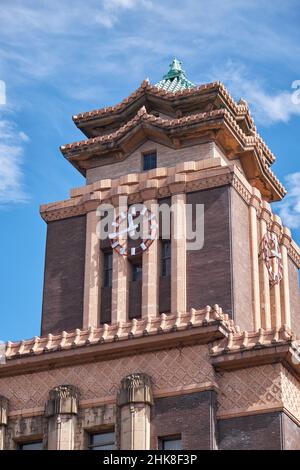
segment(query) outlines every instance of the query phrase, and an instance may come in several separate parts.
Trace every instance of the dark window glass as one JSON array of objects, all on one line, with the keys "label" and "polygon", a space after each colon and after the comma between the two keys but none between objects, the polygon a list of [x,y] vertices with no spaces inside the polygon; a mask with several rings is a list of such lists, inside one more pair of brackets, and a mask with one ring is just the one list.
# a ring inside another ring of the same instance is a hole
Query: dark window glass
[{"label": "dark window glass", "polygon": [[182,450],[182,443],[181,438],[175,437],[177,438],[171,438],[161,439],[161,446],[160,446],[162,450]]},{"label": "dark window glass", "polygon": [[167,277],[171,275],[171,244],[170,240],[163,240],[162,242],[161,263],[161,277]]},{"label": "dark window glass", "polygon": [[43,448],[43,442],[41,441],[36,441],[34,442],[30,442],[19,444],[18,449],[21,450],[42,450]]},{"label": "dark window glass", "polygon": [[150,152],[143,155],[143,170],[145,171],[153,169],[157,167],[157,156],[156,152]]},{"label": "dark window glass", "polygon": [[99,433],[91,434],[90,436],[90,440],[89,449],[92,450],[114,450],[115,448],[115,433],[113,432],[108,432],[106,433]]},{"label": "dark window glass", "polygon": [[142,264],[133,264],[132,267],[132,280],[135,281],[141,281],[142,279]]},{"label": "dark window glass", "polygon": [[111,251],[104,253],[104,287],[112,287],[112,256],[113,256]]}]

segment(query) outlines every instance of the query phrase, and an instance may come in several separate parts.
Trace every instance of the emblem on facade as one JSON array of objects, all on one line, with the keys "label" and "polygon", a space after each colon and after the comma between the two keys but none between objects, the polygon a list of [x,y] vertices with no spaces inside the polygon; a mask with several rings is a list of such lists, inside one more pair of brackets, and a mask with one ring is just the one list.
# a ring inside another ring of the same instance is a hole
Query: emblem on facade
[{"label": "emblem on facade", "polygon": [[283,274],[282,260],[281,251],[277,235],[269,230],[264,236],[261,243],[261,248],[260,255],[264,262],[267,268],[269,274],[270,282],[272,286],[277,284],[281,281]]},{"label": "emblem on facade", "polygon": [[156,238],[157,234],[158,225],[156,216],[145,206],[140,204],[131,206],[127,211],[121,212],[119,216],[112,222],[113,231],[109,233],[109,237],[112,248],[116,250],[121,256],[135,256],[140,254],[147,250]]}]

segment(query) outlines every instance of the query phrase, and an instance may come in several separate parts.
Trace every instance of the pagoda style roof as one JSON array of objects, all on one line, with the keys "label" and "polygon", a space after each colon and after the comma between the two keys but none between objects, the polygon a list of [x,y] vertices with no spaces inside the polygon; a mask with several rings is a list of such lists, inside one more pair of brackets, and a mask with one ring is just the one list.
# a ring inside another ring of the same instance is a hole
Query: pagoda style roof
[{"label": "pagoda style roof", "polygon": [[142,107],[137,113],[135,117],[112,133],[61,146],[61,150],[64,156],[80,171],[84,174],[87,169],[124,159],[132,151],[147,138],[174,148],[184,146],[185,140],[198,139],[203,135],[219,143],[228,157],[233,159],[240,158],[246,175],[251,183],[260,190],[267,200],[271,201],[281,199],[285,194],[285,189],[270,169],[270,165],[274,158],[271,152],[257,133],[250,135],[245,134],[232,115],[227,109],[220,109],[208,112],[195,114],[175,119],[166,119],[147,113],[146,107]]},{"label": "pagoda style roof", "polygon": [[73,116],[73,120],[77,127],[88,137],[93,137],[101,134],[120,126],[124,121],[129,120],[136,114],[137,110],[144,106],[149,112],[156,111],[161,111],[162,113],[174,118],[190,114],[195,112],[208,111],[221,108],[228,108],[233,114],[239,124],[246,133],[257,131],[252,117],[249,111],[248,105],[244,101],[236,103],[224,85],[219,81],[184,89],[174,92],[150,84],[149,80],[145,79],[141,84],[139,88],[117,105],[94,110]]},{"label": "pagoda style roof", "polygon": [[167,74],[154,87],[148,80],[144,80],[138,89],[117,105],[91,111],[73,116],[74,123],[88,138],[82,141],[62,146],[61,150],[64,156],[85,176],[87,169],[103,165],[112,164],[125,159],[133,151],[147,139],[176,149],[190,145],[195,145],[208,140],[216,142],[229,160],[240,159],[245,174],[251,184],[259,189],[267,201],[271,202],[282,199],[285,194],[285,190],[270,168],[276,158],[258,133],[247,103],[241,99],[237,104],[221,81],[196,86],[187,79],[180,61],[174,59]]}]

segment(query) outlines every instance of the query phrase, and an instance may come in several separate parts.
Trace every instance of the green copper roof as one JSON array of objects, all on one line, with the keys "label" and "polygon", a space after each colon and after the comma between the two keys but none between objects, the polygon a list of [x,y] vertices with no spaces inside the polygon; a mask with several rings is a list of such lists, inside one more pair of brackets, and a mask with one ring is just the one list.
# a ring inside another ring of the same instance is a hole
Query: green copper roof
[{"label": "green copper roof", "polygon": [[175,93],[179,91],[191,88],[195,86],[192,82],[187,79],[184,71],[181,66],[183,64],[177,59],[175,57],[170,65],[170,68],[167,74],[163,76],[163,79],[158,82],[155,86],[166,91]]}]

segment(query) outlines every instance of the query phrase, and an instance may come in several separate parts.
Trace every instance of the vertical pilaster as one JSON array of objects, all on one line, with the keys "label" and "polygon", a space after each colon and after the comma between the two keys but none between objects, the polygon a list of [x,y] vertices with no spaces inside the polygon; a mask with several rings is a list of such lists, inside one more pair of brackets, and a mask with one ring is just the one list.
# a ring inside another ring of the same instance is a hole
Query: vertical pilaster
[{"label": "vertical pilaster", "polygon": [[291,233],[287,227],[283,227],[283,232],[281,240],[281,249],[282,259],[283,277],[281,283],[281,294],[282,316],[282,323],[286,325],[289,328],[291,328],[291,317],[290,296],[289,283],[288,260],[288,249],[290,245],[291,241]]},{"label": "vertical pilaster", "polygon": [[186,205],[186,193],[179,193],[172,196],[171,206],[172,214],[171,246],[171,313],[186,312]]},{"label": "vertical pilaster", "polygon": [[[142,318],[152,317],[156,317],[158,313],[158,289],[159,281],[158,277],[159,267],[159,246],[158,235],[157,237],[150,246],[147,251],[143,253],[143,258],[142,262],[143,266],[142,285]],[[144,205],[158,218],[157,200],[152,199],[150,200],[144,201]]]},{"label": "vertical pilaster", "polygon": [[127,376],[122,380],[120,389],[118,393],[117,401],[120,408],[120,446],[121,450],[150,450],[150,419],[151,407],[153,403],[151,380],[146,374],[137,373]]},{"label": "vertical pilaster", "polygon": [[101,262],[102,260],[100,248],[100,240],[97,231],[97,224],[99,221],[96,211],[87,212],[86,221],[86,246],[85,269],[84,292],[84,302],[83,325],[83,329],[87,329],[90,327],[97,327],[99,323],[100,301],[101,303],[100,292],[101,277],[102,271]]},{"label": "vertical pilaster", "polygon": [[[262,327],[265,329],[270,329],[272,325],[271,320],[271,313],[270,290],[270,283],[269,274],[266,266],[263,260],[261,258],[260,263],[261,294],[262,321]],[[262,204],[262,208],[260,218],[260,242],[267,232],[268,226],[270,222],[271,218],[271,208],[267,202],[263,201]]]},{"label": "vertical pilaster", "polygon": [[[113,250],[112,298],[112,323],[123,322],[127,321],[128,303],[129,280],[128,277],[129,273],[127,257],[120,254],[115,250]],[[115,208],[115,215],[116,219],[122,212],[127,212],[127,198],[123,196],[113,198],[113,204]],[[124,219],[119,226],[120,232],[127,227],[127,218]],[[119,240],[126,239],[127,235],[125,234],[120,236]]]},{"label": "vertical pilaster", "polygon": [[[272,326],[278,328],[282,327],[281,308],[281,304],[280,283],[277,283],[272,286],[270,290],[271,302],[271,306]],[[281,226],[282,228],[281,220],[278,216],[273,214],[272,219],[273,221],[272,226],[272,230],[277,236],[279,241],[281,237]]]},{"label": "vertical pilaster", "polygon": [[77,421],[78,405],[79,391],[75,386],[69,385],[60,385],[50,391],[45,413],[48,419],[48,450],[74,450],[75,438],[75,433]]},{"label": "vertical pilaster", "polygon": [[8,399],[5,397],[0,395],[0,450],[4,450],[5,444],[5,432],[7,423],[8,415]]},{"label": "vertical pilaster", "polygon": [[261,200],[260,193],[257,189],[253,187],[252,189],[253,195],[251,199],[249,208],[250,214],[250,234],[251,256],[252,285],[252,310],[254,322],[254,329],[257,331],[261,326],[261,307],[260,296],[259,273],[259,253],[258,230],[258,214],[260,210],[260,204]]}]

